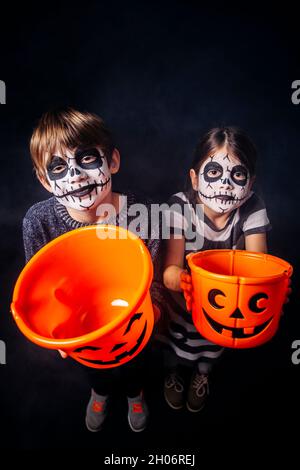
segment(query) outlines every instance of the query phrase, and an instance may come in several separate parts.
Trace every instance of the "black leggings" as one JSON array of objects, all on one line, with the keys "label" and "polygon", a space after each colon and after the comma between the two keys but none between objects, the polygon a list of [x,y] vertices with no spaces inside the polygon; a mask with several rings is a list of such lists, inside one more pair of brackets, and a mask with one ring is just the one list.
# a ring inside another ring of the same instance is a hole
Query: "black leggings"
[{"label": "black leggings", "polygon": [[91,388],[99,395],[110,395],[116,392],[120,392],[125,393],[127,397],[133,398],[139,395],[143,387],[145,374],[146,360],[146,351],[144,350],[137,356],[126,364],[118,367],[107,369],[97,369],[86,367],[84,367],[88,377]]}]

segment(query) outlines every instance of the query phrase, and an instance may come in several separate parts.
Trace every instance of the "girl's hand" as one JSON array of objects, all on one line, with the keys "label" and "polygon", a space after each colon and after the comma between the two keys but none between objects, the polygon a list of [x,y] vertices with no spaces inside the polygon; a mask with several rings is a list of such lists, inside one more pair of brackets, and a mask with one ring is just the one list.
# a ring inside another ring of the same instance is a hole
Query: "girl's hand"
[{"label": "girl's hand", "polygon": [[183,291],[184,296],[186,303],[187,310],[190,311],[192,310],[192,302],[193,298],[192,296],[193,292],[192,281],[191,275],[186,271],[183,271],[180,276],[180,286]]},{"label": "girl's hand", "polygon": [[62,350],[59,349],[58,351],[62,358],[65,359],[68,357],[68,354]]}]

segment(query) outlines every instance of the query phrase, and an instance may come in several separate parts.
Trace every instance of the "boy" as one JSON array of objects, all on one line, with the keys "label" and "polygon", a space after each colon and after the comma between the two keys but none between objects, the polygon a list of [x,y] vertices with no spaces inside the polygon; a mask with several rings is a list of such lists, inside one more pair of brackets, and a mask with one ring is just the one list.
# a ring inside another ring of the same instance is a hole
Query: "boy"
[{"label": "boy", "polygon": [[[30,145],[31,156],[37,177],[46,190],[53,194],[51,198],[33,205],[26,214],[23,221],[23,234],[26,262],[46,243],[68,231],[91,224],[106,223],[114,225],[122,225],[126,218],[128,225],[133,217],[128,214],[129,207],[138,202],[143,202],[149,209],[150,201],[138,201],[133,194],[124,194],[112,191],[112,176],[118,172],[120,165],[120,155],[113,142],[112,136],[102,120],[97,115],[68,108],[61,110],[47,112],[43,115],[33,133]],[[146,428],[148,409],[142,391],[143,382],[144,356],[143,351],[138,357],[123,366],[114,369],[98,370],[86,368],[92,388],[91,396],[86,413],[86,425],[90,431],[95,432],[101,429],[106,416],[109,397],[113,390],[123,387],[128,399],[128,419],[131,429],[137,433]],[[144,217],[140,220],[138,236],[143,239],[150,252],[154,266],[154,279],[151,287],[151,291],[156,321],[160,317],[161,305],[163,298],[163,286],[160,280],[160,241],[155,235],[159,227],[152,227],[150,238],[148,234],[148,218]],[[106,212],[107,204],[112,208],[112,212]],[[67,357],[64,352],[60,351],[61,357]]]}]

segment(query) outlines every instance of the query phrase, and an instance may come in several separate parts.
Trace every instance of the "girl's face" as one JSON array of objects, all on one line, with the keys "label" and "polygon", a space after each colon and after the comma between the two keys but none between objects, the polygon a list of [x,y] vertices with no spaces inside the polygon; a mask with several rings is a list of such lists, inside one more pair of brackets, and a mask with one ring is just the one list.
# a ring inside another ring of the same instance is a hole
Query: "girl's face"
[{"label": "girl's face", "polygon": [[221,214],[232,211],[243,204],[249,194],[252,184],[249,172],[245,165],[240,162],[236,157],[229,155],[225,147],[223,147],[210,156],[203,162],[197,176],[194,170],[191,170],[190,174],[193,187],[198,193],[201,202],[216,212]]}]

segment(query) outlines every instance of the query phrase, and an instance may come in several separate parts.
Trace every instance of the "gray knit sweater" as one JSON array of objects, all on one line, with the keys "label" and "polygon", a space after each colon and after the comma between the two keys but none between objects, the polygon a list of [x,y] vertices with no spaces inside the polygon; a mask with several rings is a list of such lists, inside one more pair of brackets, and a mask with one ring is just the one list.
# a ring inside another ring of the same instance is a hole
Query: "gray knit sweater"
[{"label": "gray knit sweater", "polygon": [[[66,208],[56,200],[54,196],[46,200],[36,203],[28,210],[23,220],[23,237],[26,262],[40,249],[46,244],[57,237],[67,232],[90,224],[78,222],[70,216]],[[154,236],[160,233],[160,227],[151,227],[150,221],[148,216],[148,220],[142,219],[138,228],[140,237],[148,248],[150,252],[154,267],[154,278],[150,289],[152,300],[162,311],[164,303],[165,293],[162,281],[162,245],[159,238],[154,238]],[[151,201],[137,199],[133,193],[127,193],[127,205],[124,206],[116,218],[109,219],[106,223],[119,226],[127,218],[128,225],[134,217],[127,214],[130,206],[137,203],[141,203],[147,206],[149,215],[151,214],[150,207]]]}]

